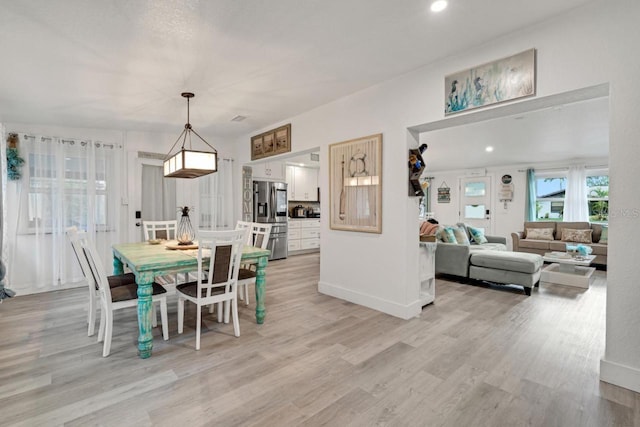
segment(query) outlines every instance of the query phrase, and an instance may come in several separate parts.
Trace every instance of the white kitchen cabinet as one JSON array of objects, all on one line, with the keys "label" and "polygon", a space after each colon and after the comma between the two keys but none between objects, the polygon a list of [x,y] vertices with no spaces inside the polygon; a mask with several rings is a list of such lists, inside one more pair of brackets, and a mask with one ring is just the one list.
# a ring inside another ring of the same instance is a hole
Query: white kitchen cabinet
[{"label": "white kitchen cabinet", "polygon": [[296,167],[287,165],[286,168],[285,177],[287,185],[287,197],[289,201],[295,200],[293,199],[295,183],[295,168]]},{"label": "white kitchen cabinet", "polygon": [[318,202],[318,169],[314,168],[291,166],[287,166],[287,180],[289,192],[289,200],[294,201],[307,201]]},{"label": "white kitchen cabinet", "polygon": [[289,219],[289,226],[288,245],[289,255],[295,255],[296,250],[304,253],[314,251],[320,247],[320,219]]},{"label": "white kitchen cabinet", "polygon": [[264,162],[252,165],[252,179],[255,180],[280,181],[285,181],[285,167],[283,162]]}]

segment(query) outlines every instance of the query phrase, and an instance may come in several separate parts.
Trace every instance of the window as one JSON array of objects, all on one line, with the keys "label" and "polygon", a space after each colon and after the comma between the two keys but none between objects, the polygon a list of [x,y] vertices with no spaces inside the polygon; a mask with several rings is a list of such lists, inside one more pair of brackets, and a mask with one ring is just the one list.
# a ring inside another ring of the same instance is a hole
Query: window
[{"label": "window", "polygon": [[556,173],[555,175],[536,174],[536,220],[553,221],[562,221],[564,210],[564,201],[567,177]]},{"label": "window", "polygon": [[[543,221],[562,221],[565,205],[565,197],[567,178],[564,174],[555,172],[554,174],[536,174],[536,220]],[[587,198],[589,210],[589,221],[597,223],[608,223],[608,211],[609,201],[608,197],[609,181],[608,172],[605,170],[591,170],[586,179],[587,191]]]},{"label": "window", "polygon": [[608,223],[609,199],[608,200],[609,178],[605,173],[600,175],[591,175],[587,176],[587,182],[588,194],[587,192],[589,211],[589,221],[597,223]]},{"label": "window", "polygon": [[[115,229],[118,205],[112,194],[117,188],[118,182],[115,171],[118,150],[113,150],[114,146],[94,143],[64,141],[40,142],[26,141],[25,146],[28,172],[25,177],[24,192],[21,201],[20,233],[49,232],[75,226],[82,230],[91,229],[102,231]],[[94,144],[89,149],[88,144]]]}]

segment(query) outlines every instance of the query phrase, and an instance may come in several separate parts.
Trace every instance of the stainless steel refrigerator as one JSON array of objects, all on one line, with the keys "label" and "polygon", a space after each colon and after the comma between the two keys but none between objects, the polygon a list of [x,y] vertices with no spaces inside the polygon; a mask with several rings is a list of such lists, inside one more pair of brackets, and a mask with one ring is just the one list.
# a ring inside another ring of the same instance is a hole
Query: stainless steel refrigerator
[{"label": "stainless steel refrigerator", "polygon": [[272,224],[271,234],[269,239],[268,248],[271,252],[269,260],[287,258],[288,211],[287,190],[287,183],[263,181],[253,181],[253,208],[254,222]]}]

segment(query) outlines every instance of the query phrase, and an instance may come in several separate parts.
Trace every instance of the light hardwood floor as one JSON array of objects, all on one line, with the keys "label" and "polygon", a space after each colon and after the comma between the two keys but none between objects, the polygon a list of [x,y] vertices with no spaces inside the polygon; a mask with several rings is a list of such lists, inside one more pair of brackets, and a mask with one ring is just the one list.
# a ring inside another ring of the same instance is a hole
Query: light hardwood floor
[{"label": "light hardwood floor", "polygon": [[194,307],[187,305],[184,335],[177,335],[176,300],[169,299],[170,340],[162,341],[159,327],[154,330],[154,357],[143,361],[136,356],[137,323],[135,310],[116,313],[111,356],[101,358],[101,345],[86,335],[86,288],[13,298],[0,305],[0,426],[85,426],[89,425],[140,426],[258,425],[265,426],[376,426],[640,426],[640,395],[599,381],[599,361],[604,351],[605,273],[597,270],[596,282],[588,291],[558,286],[544,286],[526,298],[520,288],[491,288],[438,280],[435,305],[427,306],[419,317],[406,321],[317,293],[319,255],[310,254],[270,263],[267,272],[267,323],[255,325],[254,306],[241,306],[241,337],[234,338],[231,324],[218,324],[207,314],[203,330],[201,351],[195,352]]}]

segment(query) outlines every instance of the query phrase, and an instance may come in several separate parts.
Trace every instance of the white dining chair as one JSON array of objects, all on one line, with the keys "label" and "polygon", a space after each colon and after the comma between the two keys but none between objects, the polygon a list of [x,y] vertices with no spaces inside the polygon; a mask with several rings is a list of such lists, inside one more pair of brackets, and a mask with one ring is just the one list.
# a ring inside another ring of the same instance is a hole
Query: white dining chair
[{"label": "white dining chair", "polygon": [[181,284],[176,287],[178,298],[178,333],[183,334],[185,301],[189,301],[196,305],[196,350],[200,350],[201,323],[202,319],[202,307],[218,304],[218,322],[222,321],[222,305],[231,306],[234,335],[239,338],[240,333],[238,317],[237,296],[237,281],[243,247],[246,242],[247,230],[217,231],[211,231],[199,230],[198,235],[198,241],[199,245],[197,258],[198,264],[197,281]]},{"label": "white dining chair", "polygon": [[[249,289],[250,285],[255,285],[257,275],[256,274],[256,265],[243,263],[240,268],[238,282],[238,291],[241,299],[243,299],[246,305],[249,305]],[[258,247],[262,249],[266,249],[268,244],[271,232],[272,226],[271,224],[258,223],[251,223],[251,231],[248,236],[248,245]]]},{"label": "white dining chair", "polygon": [[175,240],[177,235],[177,220],[169,220],[165,221],[143,221],[143,227],[144,237],[146,241],[159,239],[164,240]]},{"label": "white dining chair", "polygon": [[[165,221],[143,221],[143,229],[145,241],[156,240],[177,240],[177,230],[178,220],[167,220]],[[178,273],[170,276],[160,276],[159,279],[172,296],[175,292],[175,286],[180,282]],[[183,282],[187,282],[189,273],[184,273],[184,277]]]},{"label": "white dining chair", "polygon": [[[77,227],[73,226],[66,229],[66,233],[70,241],[75,256],[79,264],[82,273],[88,286],[89,294],[89,303],[87,316],[88,328],[88,336],[93,336],[95,332],[95,324],[100,298],[99,291],[92,277],[88,267],[81,257],[85,257],[79,250],[79,245],[73,243],[79,239],[86,239],[86,231],[78,231]],[[132,272],[120,275],[108,276],[108,283],[111,288],[131,284],[135,284],[135,276]]]},{"label": "white dining chair", "polygon": [[[93,244],[86,238],[86,234],[81,234],[74,230],[68,230],[68,235],[81,266],[82,272],[89,272],[87,279],[97,290],[99,297],[101,312],[100,325],[98,335],[98,342],[104,341],[103,346],[103,357],[107,357],[110,353],[113,329],[113,311],[131,307],[137,307],[137,286],[135,282],[126,284],[121,283],[117,286],[110,286],[113,281],[123,280],[126,275],[108,276]],[[159,283],[152,283],[152,304],[159,303],[161,312],[162,332],[164,340],[168,340],[168,322],[166,298],[166,291]]]}]

